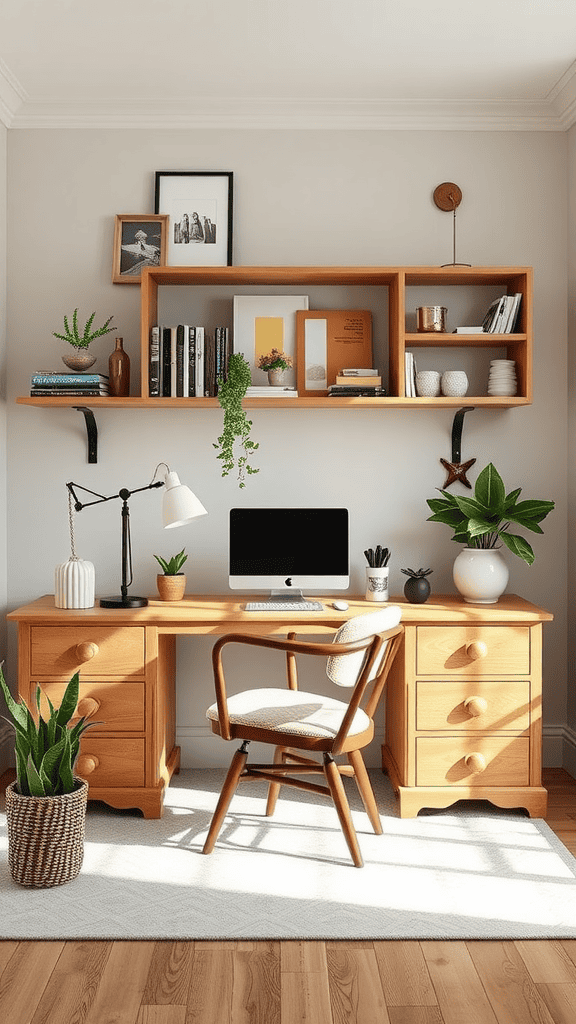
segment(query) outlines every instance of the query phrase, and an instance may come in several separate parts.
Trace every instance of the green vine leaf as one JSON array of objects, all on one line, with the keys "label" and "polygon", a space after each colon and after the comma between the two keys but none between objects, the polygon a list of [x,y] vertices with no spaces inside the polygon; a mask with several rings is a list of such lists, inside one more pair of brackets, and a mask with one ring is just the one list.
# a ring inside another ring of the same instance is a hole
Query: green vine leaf
[{"label": "green vine leaf", "polygon": [[[222,463],[222,476],[225,477],[236,468],[240,488],[245,487],[245,477],[260,472],[250,464],[249,460],[259,445],[251,440],[250,435],[252,421],[248,419],[242,405],[247,389],[251,383],[251,370],[242,353],[232,353],[229,358],[226,381],[220,378],[218,382],[218,400],[224,411],[223,431],[214,446],[219,452],[217,457]],[[241,451],[237,454],[235,448],[237,443]]]}]

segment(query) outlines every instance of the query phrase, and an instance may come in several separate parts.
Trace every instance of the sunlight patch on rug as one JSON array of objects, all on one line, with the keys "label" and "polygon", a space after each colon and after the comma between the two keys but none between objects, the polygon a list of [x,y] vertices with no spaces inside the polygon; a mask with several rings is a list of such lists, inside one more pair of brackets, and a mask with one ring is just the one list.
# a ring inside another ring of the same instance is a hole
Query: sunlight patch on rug
[{"label": "sunlight patch on rug", "polygon": [[344,939],[443,938],[576,938],[576,862],[544,822],[475,802],[402,820],[397,816],[396,801],[387,778],[377,771],[370,772],[381,813],[384,835],[374,836],[352,781],[345,780],[365,867],[354,869],[331,802],[298,791],[283,789],[273,818],[264,817],[266,786],[255,783],[239,787],[212,856],[200,854],[223,778],[222,770],[184,771],[171,781],[162,820],[144,820],[138,811],[116,811],[101,804],[89,804],[84,863],[79,878],[53,890],[28,890],[11,881],[8,869],[5,816],[0,815],[0,938],[340,938]]}]

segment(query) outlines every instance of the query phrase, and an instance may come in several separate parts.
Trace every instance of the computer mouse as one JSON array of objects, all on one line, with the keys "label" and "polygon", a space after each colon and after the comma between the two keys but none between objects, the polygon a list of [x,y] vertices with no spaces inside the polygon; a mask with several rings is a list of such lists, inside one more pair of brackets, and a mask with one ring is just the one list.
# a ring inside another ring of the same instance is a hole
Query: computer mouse
[{"label": "computer mouse", "polygon": [[343,611],[348,610],[349,606],[347,602],[342,600],[337,600],[332,603],[332,607],[336,610]]}]

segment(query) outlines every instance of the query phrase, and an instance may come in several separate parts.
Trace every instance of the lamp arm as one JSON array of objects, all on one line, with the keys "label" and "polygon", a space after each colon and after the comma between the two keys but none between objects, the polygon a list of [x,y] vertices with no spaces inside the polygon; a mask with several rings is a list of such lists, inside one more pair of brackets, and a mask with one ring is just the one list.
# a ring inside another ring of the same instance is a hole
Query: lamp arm
[{"label": "lamp arm", "polygon": [[[104,496],[83,486],[73,482],[67,482],[66,485],[74,500],[75,504],[75,510],[80,511],[86,507],[120,498],[125,502],[132,494],[147,490],[164,486],[164,481],[157,481],[131,491],[125,488],[114,494],[109,496]],[[79,488],[87,493],[95,495],[98,500],[81,503],[74,488]]]}]

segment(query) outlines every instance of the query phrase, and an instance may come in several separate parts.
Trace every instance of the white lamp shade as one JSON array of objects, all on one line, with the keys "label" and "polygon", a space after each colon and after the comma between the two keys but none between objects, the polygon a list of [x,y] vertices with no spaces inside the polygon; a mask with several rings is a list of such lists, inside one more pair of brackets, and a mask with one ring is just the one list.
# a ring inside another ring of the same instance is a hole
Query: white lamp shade
[{"label": "white lamp shade", "polygon": [[181,484],[177,473],[171,471],[166,475],[165,482],[166,489],[164,493],[162,509],[164,528],[171,528],[181,526],[186,524],[196,517],[207,514],[207,511],[199,500],[187,486]]}]

